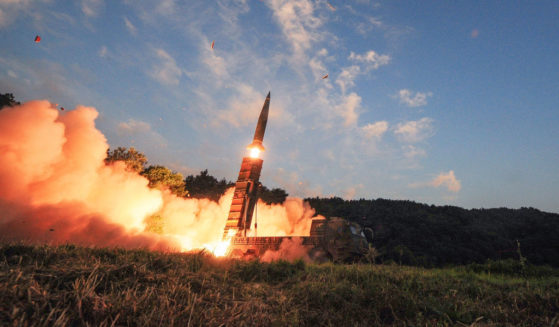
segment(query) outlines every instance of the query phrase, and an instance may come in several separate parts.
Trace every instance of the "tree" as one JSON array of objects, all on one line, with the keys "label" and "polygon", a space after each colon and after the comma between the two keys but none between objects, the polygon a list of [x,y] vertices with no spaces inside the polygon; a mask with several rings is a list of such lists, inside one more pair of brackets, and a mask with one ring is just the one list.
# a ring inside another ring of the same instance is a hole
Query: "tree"
[{"label": "tree", "polygon": [[173,172],[169,169],[163,166],[156,165],[158,166],[150,166],[144,170],[141,174],[149,180],[149,187],[153,188],[164,189],[168,189],[174,194],[180,197],[184,197],[188,196],[188,190],[186,190],[185,185],[182,174]]},{"label": "tree", "polygon": [[128,170],[133,171],[139,173],[143,171],[146,164],[147,164],[147,160],[146,156],[142,153],[138,152],[133,146],[128,149],[123,147],[119,147],[111,151],[109,148],[107,151],[107,156],[105,160],[105,164],[111,164],[116,161],[124,161]]},{"label": "tree", "polygon": [[185,178],[186,189],[187,189],[191,197],[200,198],[208,198],[214,201],[218,201],[219,199],[224,193],[228,188],[234,186],[235,184],[224,179],[218,181],[214,176],[208,174],[208,169],[200,172],[200,174],[195,176],[194,175],[190,175]]},{"label": "tree", "polygon": [[258,194],[260,199],[266,203],[269,204],[279,204],[283,203],[288,195],[288,193],[284,190],[280,188],[274,188],[270,190],[266,187],[262,185],[260,189]]},{"label": "tree", "polygon": [[5,107],[8,106],[20,105],[20,102],[16,101],[15,102],[14,95],[11,93],[6,93],[4,94],[0,94],[0,110]]}]

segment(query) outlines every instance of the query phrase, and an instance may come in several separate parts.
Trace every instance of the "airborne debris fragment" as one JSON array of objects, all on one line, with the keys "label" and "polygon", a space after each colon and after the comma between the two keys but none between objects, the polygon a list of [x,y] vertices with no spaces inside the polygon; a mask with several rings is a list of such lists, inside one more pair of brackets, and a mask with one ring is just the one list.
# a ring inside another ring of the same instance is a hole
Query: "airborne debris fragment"
[{"label": "airborne debris fragment", "polygon": [[41,41],[41,37],[38,35],[37,35],[34,40],[35,43],[39,43]]},{"label": "airborne debris fragment", "polygon": [[327,75],[322,76],[322,79],[327,79],[329,75],[330,74],[325,74]]},{"label": "airborne debris fragment", "polygon": [[327,3],[329,7],[332,11],[335,11],[336,9],[333,5],[328,2]]},{"label": "airborne debris fragment", "polygon": [[212,41],[211,46],[212,51],[214,49],[215,41]]},{"label": "airborne debris fragment", "polygon": [[64,107],[60,107],[60,110],[63,111],[65,110]]}]

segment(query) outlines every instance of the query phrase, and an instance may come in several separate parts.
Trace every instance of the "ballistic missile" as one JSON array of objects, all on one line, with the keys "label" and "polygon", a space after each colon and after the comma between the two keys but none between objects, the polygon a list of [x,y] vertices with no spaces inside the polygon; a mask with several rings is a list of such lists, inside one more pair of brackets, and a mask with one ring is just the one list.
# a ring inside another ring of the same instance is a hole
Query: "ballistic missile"
[{"label": "ballistic missile", "polygon": [[265,131],[267,122],[269,109],[270,99],[270,91],[266,98],[258,120],[258,121],[254,135],[253,142],[246,147],[250,150],[257,149],[259,151],[264,151],[265,149],[262,144]]}]

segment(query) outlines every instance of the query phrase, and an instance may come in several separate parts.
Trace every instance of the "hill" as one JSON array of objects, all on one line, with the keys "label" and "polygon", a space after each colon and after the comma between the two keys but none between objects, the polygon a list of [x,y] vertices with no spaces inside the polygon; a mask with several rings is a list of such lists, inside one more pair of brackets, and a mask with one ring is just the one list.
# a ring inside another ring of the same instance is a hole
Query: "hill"
[{"label": "hill", "polygon": [[494,260],[510,258],[518,259],[522,256],[532,263],[539,265],[546,264],[559,267],[559,215],[545,212],[532,208],[510,209],[505,208],[489,209],[475,209],[469,210],[452,206],[435,206],[406,201],[380,199],[374,200],[345,200],[338,198],[310,198],[306,199],[317,212],[325,216],[340,216],[359,223],[364,226],[373,228],[375,235],[374,245],[380,253],[380,260],[387,262],[392,261],[403,264],[430,267],[454,264],[482,263],[489,259]]},{"label": "hill", "polygon": [[56,247],[46,246],[4,245],[0,247],[0,321],[7,325],[18,326],[52,325],[131,326],[233,326],[248,325],[271,326],[299,325],[304,326],[330,325],[347,326],[399,325],[430,326],[556,326],[559,312],[559,269],[516,264],[512,262],[494,262],[490,265],[473,265],[441,269],[428,269],[391,265],[313,265],[300,261],[291,263],[283,261],[268,263],[248,262],[214,258],[203,253],[169,254],[135,250],[85,248],[69,245]]}]

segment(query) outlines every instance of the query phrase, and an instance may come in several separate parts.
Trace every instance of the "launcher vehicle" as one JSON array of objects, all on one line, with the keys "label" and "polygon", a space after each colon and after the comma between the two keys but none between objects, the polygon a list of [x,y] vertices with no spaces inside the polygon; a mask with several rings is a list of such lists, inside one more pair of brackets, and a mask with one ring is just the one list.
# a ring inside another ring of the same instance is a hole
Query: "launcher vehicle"
[{"label": "launcher vehicle", "polygon": [[363,229],[357,224],[338,217],[334,217],[329,219],[321,218],[313,219],[309,236],[292,236],[270,237],[262,236],[258,237],[242,236],[233,236],[229,249],[229,256],[239,258],[261,257],[266,251],[282,251],[281,244],[288,240],[301,246],[306,249],[311,259],[319,262],[327,260],[331,260],[335,262],[351,262],[356,261],[366,256],[369,252],[369,243],[372,239],[372,230],[367,228]]},{"label": "launcher vehicle", "polygon": [[[257,201],[260,184],[259,180],[263,162],[258,156],[264,150],[263,139],[267,123],[270,101],[270,93],[268,93],[260,114],[252,142],[247,148],[250,152],[249,156],[243,157],[230,209],[223,236],[224,240],[230,238],[229,255],[236,257],[255,257],[263,255],[267,250],[280,251],[282,242],[290,240],[308,249],[312,259],[330,258],[335,261],[353,261],[367,254],[369,250],[369,242],[372,238],[372,230],[368,229],[364,231],[359,225],[337,217],[326,219],[316,219],[312,221],[310,235],[306,236],[288,237],[248,236],[252,222],[252,218]],[[371,237],[366,237],[367,232]],[[257,226],[255,221],[255,230]]]}]

